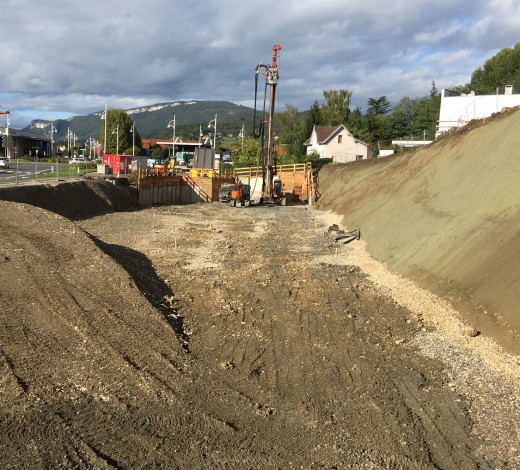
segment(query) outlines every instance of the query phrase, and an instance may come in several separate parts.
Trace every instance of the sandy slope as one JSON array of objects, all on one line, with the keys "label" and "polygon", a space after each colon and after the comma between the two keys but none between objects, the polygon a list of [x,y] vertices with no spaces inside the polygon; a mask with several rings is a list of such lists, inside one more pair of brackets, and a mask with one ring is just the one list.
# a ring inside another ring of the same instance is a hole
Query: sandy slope
[{"label": "sandy slope", "polygon": [[512,351],[519,352],[520,313],[520,132],[520,111],[506,113],[485,123],[477,123],[424,149],[390,158],[344,165],[329,165],[320,172],[319,178],[321,197],[318,205],[343,216],[343,222],[350,228],[359,227],[372,255],[392,268],[449,299],[477,329],[494,337]]}]

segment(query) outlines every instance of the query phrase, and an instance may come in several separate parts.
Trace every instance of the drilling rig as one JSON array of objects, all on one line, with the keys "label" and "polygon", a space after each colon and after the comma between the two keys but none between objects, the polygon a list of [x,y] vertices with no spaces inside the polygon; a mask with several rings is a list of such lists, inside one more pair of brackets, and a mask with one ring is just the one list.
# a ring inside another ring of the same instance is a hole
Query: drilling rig
[{"label": "drilling rig", "polygon": [[[260,159],[262,163],[262,196],[260,200],[261,203],[278,203],[285,204],[285,198],[282,197],[281,180],[276,177],[276,167],[274,147],[274,124],[275,102],[276,89],[279,77],[277,59],[278,51],[282,49],[280,45],[274,45],[272,49],[272,65],[260,64],[255,68],[255,110],[254,127],[256,127],[256,107],[258,83],[258,79],[259,75],[263,75],[265,79],[263,119],[260,125],[260,130],[259,135],[261,143]],[[266,97],[268,87],[269,89],[269,107],[267,116],[265,107]],[[265,124],[267,124],[267,147],[264,152],[265,130]]]}]

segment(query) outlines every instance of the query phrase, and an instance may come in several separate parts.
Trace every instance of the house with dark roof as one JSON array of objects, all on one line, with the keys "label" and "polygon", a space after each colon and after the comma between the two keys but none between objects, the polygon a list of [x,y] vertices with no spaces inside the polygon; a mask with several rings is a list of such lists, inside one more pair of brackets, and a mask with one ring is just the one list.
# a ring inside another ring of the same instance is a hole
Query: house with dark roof
[{"label": "house with dark roof", "polygon": [[332,159],[333,163],[345,163],[353,161],[367,159],[373,157],[373,150],[370,145],[354,137],[343,124],[336,126],[329,126],[315,125],[310,137],[305,143],[307,150],[307,155],[317,153],[320,158],[328,158]]}]

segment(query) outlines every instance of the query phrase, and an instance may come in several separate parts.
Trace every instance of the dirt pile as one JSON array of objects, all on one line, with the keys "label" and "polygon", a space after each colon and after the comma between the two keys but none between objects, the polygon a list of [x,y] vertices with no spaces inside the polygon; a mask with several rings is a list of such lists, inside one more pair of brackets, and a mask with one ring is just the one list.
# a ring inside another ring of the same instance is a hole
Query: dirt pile
[{"label": "dirt pile", "polygon": [[[519,285],[519,163],[516,133],[520,115],[516,114],[440,142],[413,155],[325,168],[320,174],[321,205],[327,212],[313,211],[303,206],[234,208],[218,203],[110,212],[131,205],[135,194],[131,189],[93,181],[3,189],[0,194],[0,326],[0,468],[298,468],[519,469],[520,359],[501,350],[486,334],[496,327],[503,339],[515,340]],[[460,323],[449,304],[393,273],[365,253],[365,238],[371,253],[397,270],[446,295],[452,303],[466,306],[482,335]],[[336,245],[326,229],[342,220],[350,228],[360,227],[362,239]]]},{"label": "dirt pile", "polygon": [[[420,314],[399,306],[349,261],[350,247],[334,245],[318,215],[304,207],[256,207],[241,210],[217,203],[114,213],[73,222],[38,207],[0,201],[0,308],[0,439],[2,468],[419,468],[514,468],[518,463],[516,448],[518,391],[506,380],[489,374],[486,362],[457,351],[466,361],[457,372],[434,353],[429,357],[414,344],[419,337],[424,344],[436,328]],[[492,404],[474,408],[471,396],[459,392],[457,377],[478,369],[483,389],[502,393]],[[485,416],[492,411],[507,432],[487,421],[482,433],[473,432],[480,412]]]},{"label": "dirt pile", "polygon": [[359,227],[371,254],[377,259],[429,289],[448,298],[478,330],[493,336],[512,352],[520,353],[520,133],[520,112],[516,109],[478,126],[473,125],[416,152],[402,154],[389,158],[351,164],[324,167],[319,176],[321,198],[319,202],[320,207],[343,216],[343,223],[350,228]]},{"label": "dirt pile", "polygon": [[39,184],[5,187],[0,188],[0,200],[25,203],[51,211],[73,220],[85,218],[118,210],[128,209],[137,205],[138,195],[136,188],[125,184],[97,179],[93,180],[86,179],[66,183],[54,182],[46,184]]}]

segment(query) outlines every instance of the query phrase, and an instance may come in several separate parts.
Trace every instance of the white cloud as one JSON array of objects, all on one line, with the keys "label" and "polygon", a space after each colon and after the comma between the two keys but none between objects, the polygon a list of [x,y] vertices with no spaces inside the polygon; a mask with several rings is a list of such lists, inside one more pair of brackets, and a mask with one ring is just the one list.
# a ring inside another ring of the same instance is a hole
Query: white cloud
[{"label": "white cloud", "polygon": [[271,46],[281,43],[279,97],[282,107],[288,102],[301,110],[308,109],[315,99],[322,100],[322,90],[344,88],[353,91],[353,103],[364,107],[369,97],[387,96],[394,103],[404,96],[426,96],[434,79],[438,88],[465,83],[476,68],[502,48],[514,46],[520,24],[520,0],[435,1],[325,0],[251,1],[247,5],[237,0],[151,0],[140,2],[91,0],[87,2],[16,0],[4,0],[0,77],[0,105],[25,119],[45,118],[46,113],[85,114],[108,105],[125,108],[184,98],[231,101],[242,104],[253,103],[254,69],[258,63],[271,63]]}]

